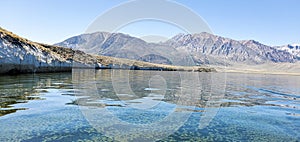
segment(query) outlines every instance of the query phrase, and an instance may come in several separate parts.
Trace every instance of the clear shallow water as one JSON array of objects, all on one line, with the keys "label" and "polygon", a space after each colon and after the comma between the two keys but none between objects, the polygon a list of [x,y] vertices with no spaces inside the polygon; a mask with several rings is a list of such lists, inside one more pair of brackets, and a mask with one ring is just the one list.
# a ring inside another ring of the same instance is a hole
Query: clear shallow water
[{"label": "clear shallow water", "polygon": [[300,76],[276,75],[249,74],[194,73],[172,72],[102,70],[98,71],[75,71],[71,73],[38,74],[32,75],[0,76],[0,141],[78,141],[82,140],[103,141],[117,140],[124,141],[146,141],[150,140],[165,141],[267,141],[300,141]]}]

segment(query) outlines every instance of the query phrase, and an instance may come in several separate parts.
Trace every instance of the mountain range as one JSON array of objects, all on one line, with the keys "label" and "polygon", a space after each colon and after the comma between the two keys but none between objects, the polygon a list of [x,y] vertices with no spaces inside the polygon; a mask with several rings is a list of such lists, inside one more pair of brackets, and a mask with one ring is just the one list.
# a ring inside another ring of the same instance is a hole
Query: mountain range
[{"label": "mountain range", "polygon": [[[123,69],[146,70],[154,70],[177,71],[177,70],[184,71],[188,71],[207,72],[216,71],[212,68],[206,67],[185,67],[156,64],[151,63],[125,59],[116,58],[105,56],[88,54],[82,51],[69,48],[62,47],[34,42],[14,34],[0,27],[0,74],[13,74],[22,73],[45,72],[52,72],[71,71],[78,68],[107,69]],[[107,46],[113,44],[121,44],[127,42],[125,38],[120,38],[124,41],[113,42],[108,41],[102,46]],[[102,36],[105,36],[104,32]]]},{"label": "mountain range", "polygon": [[179,34],[164,42],[156,43],[149,43],[143,40],[126,34],[118,33],[96,32],[94,33],[84,34],[72,37],[62,42],[55,44],[55,45],[84,51],[88,53],[108,56],[124,58],[137,60],[155,63],[177,65],[231,65],[240,64],[255,65],[269,63],[294,63],[300,60],[300,51],[299,46],[294,46],[290,45],[284,46],[268,46],[253,40],[245,40],[239,41],[207,33],[189,34]]}]

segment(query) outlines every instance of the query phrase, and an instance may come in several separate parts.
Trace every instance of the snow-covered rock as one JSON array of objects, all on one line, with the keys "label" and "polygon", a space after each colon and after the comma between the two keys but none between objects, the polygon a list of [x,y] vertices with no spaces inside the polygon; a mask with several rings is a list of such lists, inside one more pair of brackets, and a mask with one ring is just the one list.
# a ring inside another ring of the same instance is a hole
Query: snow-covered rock
[{"label": "snow-covered rock", "polygon": [[287,44],[289,45],[286,45],[278,47],[277,46],[278,50],[279,50],[288,52],[293,55],[299,59],[300,59],[300,44]]}]

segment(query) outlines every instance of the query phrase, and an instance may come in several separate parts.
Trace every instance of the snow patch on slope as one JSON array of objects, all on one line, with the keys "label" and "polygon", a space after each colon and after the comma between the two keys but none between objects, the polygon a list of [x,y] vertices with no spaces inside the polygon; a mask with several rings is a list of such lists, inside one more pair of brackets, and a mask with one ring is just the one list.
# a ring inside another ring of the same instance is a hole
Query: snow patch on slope
[{"label": "snow patch on slope", "polygon": [[289,44],[287,45],[278,47],[278,50],[284,51],[288,52],[298,58],[300,58],[300,44]]}]

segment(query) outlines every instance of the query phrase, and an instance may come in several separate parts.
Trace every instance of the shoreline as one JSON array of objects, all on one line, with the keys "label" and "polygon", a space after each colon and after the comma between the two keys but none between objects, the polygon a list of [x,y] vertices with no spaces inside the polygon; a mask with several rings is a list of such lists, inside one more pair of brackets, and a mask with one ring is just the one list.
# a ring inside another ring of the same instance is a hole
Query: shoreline
[{"label": "shoreline", "polygon": [[5,65],[1,64],[0,66],[11,66],[15,67],[8,70],[4,70],[4,71],[0,69],[0,74],[1,76],[6,75],[15,75],[22,74],[41,73],[53,73],[68,72],[72,72],[73,69],[85,69],[104,70],[114,70],[112,69],[121,70],[136,70],[155,71],[175,71],[194,72],[216,72],[216,69],[207,67],[192,67],[174,66],[170,66],[166,67],[162,66],[154,67],[150,67],[130,66],[103,66],[89,67],[89,65],[73,66],[65,67],[57,66],[59,67],[52,66],[42,67],[38,67],[36,68],[32,65],[25,67],[23,66],[25,65]]},{"label": "shoreline", "polygon": [[231,73],[235,73],[252,74],[257,74],[274,75],[285,75],[300,76],[300,72],[295,72],[289,71],[285,72],[277,70],[271,70],[273,69],[267,70],[262,70],[250,68],[246,69],[242,69],[229,67],[216,67],[217,72]]},{"label": "shoreline", "polygon": [[[300,72],[297,72],[297,66],[292,66],[296,68],[292,70],[288,70],[284,73],[281,68],[264,68],[263,70],[261,66],[246,66],[242,68],[240,67],[225,67],[209,65],[203,66],[177,66],[161,64],[157,64],[146,62],[136,61],[125,59],[124,60],[111,57],[102,56],[98,56],[98,58],[106,59],[106,64],[94,63],[96,64],[87,64],[76,62],[72,62],[61,64],[45,64],[41,66],[36,66],[36,64],[10,64],[8,63],[0,64],[0,76],[7,75],[27,74],[34,73],[51,73],[68,72],[72,72],[73,69],[90,69],[101,70],[108,69],[131,70],[137,70],[160,71],[173,71],[196,72],[209,72],[230,73],[236,73],[255,74],[259,74],[282,75],[287,75],[300,76]],[[282,64],[278,64],[276,65],[285,66]]]}]

